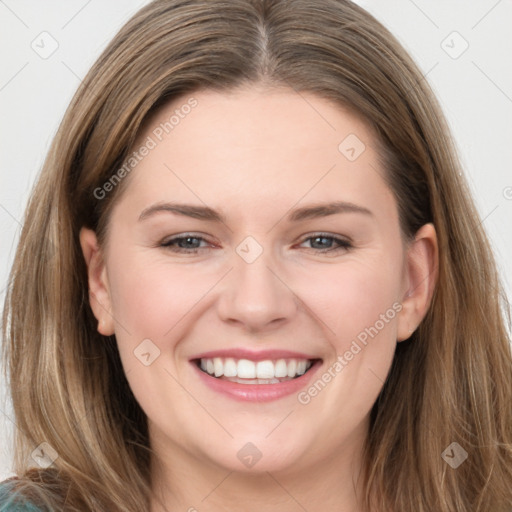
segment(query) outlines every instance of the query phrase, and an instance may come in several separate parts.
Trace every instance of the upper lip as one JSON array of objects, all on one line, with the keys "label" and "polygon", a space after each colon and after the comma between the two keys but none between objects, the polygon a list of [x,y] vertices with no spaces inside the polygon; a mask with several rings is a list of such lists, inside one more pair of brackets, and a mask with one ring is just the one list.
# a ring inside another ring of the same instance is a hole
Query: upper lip
[{"label": "upper lip", "polygon": [[320,358],[299,352],[284,350],[278,350],[274,349],[270,350],[266,350],[254,351],[243,348],[238,348],[236,349],[215,350],[202,353],[191,358],[191,361],[201,359],[212,359],[216,357],[225,358],[242,359],[246,359],[254,361],[288,359],[302,359],[311,360]]}]

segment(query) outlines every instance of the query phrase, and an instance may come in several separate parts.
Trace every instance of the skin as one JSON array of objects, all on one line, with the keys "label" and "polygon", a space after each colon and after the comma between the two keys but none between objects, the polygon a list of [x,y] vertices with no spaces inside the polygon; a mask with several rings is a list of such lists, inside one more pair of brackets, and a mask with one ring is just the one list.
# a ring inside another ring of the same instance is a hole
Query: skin
[{"label": "skin", "polygon": [[[242,502],[244,511],[363,511],[355,491],[360,491],[361,452],[368,428],[369,414],[388,374],[397,342],[407,339],[425,315],[433,294],[437,264],[437,241],[433,225],[424,225],[411,242],[405,242],[399,227],[396,198],[385,183],[375,150],[375,138],[368,126],[350,112],[317,96],[286,89],[266,90],[255,86],[225,93],[200,91],[193,95],[199,104],[131,171],[126,188],[112,210],[106,247],[99,248],[94,232],[83,228],[79,238],[88,267],[91,304],[102,335],[115,333],[123,365],[133,393],[148,417],[151,443],[155,453],[152,465],[153,489],[166,508],[153,499],[150,511],[177,510],[223,511],[239,509]],[[375,323],[395,303],[402,308],[308,404],[300,404],[295,394],[267,403],[242,403],[213,391],[202,383],[188,359],[207,350],[245,347],[254,350],[270,348],[296,350],[324,360],[314,380],[321,377],[350,347],[357,335]],[[161,211],[139,222],[141,211],[155,203],[173,201],[211,207],[226,216],[225,223],[202,220]],[[346,201],[368,209],[372,213],[346,212],[295,222],[285,218],[294,208],[331,201]],[[145,126],[134,148],[139,147],[159,124],[187,101],[186,96],[162,107]],[[191,233],[206,240],[192,240],[199,252],[178,253],[160,245],[173,236]],[[337,148],[348,134],[355,134],[367,147],[355,161],[349,161]],[[235,250],[250,234],[264,251],[253,263],[247,263]],[[161,353],[148,367],[133,354],[137,346],[148,337]],[[236,453],[250,441],[263,455],[252,468],[244,467]],[[352,248],[341,247],[333,240],[313,237],[320,232],[352,242]]]}]

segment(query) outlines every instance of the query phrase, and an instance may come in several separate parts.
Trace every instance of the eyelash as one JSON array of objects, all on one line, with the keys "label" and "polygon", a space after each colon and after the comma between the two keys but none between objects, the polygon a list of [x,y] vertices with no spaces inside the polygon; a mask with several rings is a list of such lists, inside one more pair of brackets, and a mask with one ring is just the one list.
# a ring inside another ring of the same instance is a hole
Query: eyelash
[{"label": "eyelash", "polygon": [[[301,244],[309,240],[318,239],[328,239],[339,245],[338,247],[325,249],[320,249],[308,248],[321,253],[336,252],[340,250],[349,250],[353,248],[353,246],[348,240],[333,236],[326,233],[317,233],[313,235],[305,238],[299,243]],[[173,246],[181,241],[189,239],[194,239],[202,241],[207,241],[204,237],[191,234],[186,234],[172,238],[167,241],[160,244],[160,246],[166,248],[171,251],[178,253],[197,254],[200,250],[206,247],[202,247],[189,249],[174,247]]]}]

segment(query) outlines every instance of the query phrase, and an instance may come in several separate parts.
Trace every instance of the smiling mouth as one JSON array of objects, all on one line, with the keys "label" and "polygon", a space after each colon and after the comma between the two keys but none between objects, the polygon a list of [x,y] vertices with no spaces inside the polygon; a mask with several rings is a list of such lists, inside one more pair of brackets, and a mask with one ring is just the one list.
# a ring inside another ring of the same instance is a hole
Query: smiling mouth
[{"label": "smiling mouth", "polygon": [[287,381],[297,379],[309,371],[309,370],[318,359],[285,358],[274,360],[252,361],[248,359],[241,359],[218,357],[212,358],[201,358],[194,361],[200,370],[212,377],[222,380],[243,384],[276,384]]}]

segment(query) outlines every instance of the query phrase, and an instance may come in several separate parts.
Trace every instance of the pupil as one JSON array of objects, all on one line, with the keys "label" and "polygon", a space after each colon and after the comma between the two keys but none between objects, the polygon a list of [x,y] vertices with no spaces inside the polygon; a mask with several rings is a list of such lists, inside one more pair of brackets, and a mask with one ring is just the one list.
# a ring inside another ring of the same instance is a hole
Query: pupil
[{"label": "pupil", "polygon": [[187,237],[183,239],[182,240],[182,244],[186,245],[188,247],[198,245],[190,241],[197,240],[197,238],[193,237]]},{"label": "pupil", "polygon": [[[324,242],[326,241],[328,242],[323,244],[325,247],[325,245],[329,245],[329,239],[326,237],[322,237],[318,236],[320,237],[316,237],[313,239],[314,241],[323,240]],[[320,245],[322,245],[321,243]]]}]

